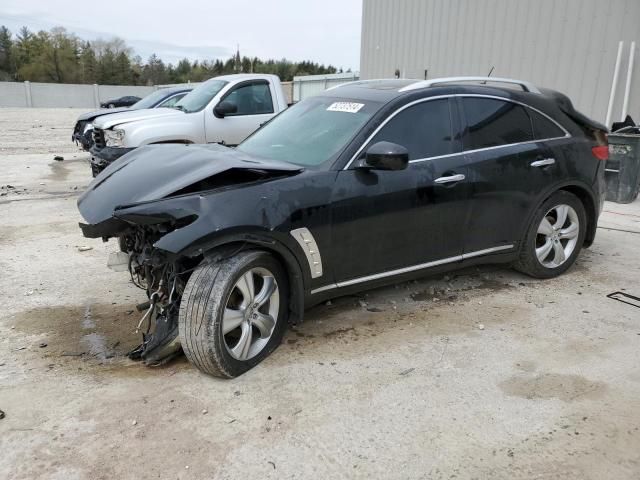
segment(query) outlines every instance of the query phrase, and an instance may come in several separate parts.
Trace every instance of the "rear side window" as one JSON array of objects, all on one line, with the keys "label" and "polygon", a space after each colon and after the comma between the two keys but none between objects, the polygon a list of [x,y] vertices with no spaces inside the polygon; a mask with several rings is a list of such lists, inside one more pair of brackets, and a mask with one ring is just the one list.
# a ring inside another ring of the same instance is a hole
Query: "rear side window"
[{"label": "rear side window", "polygon": [[370,143],[370,145],[383,141],[395,143],[403,146],[408,149],[410,160],[438,156],[453,153],[452,138],[451,116],[448,99],[423,102],[407,108],[391,119],[375,136]]},{"label": "rear side window", "polygon": [[565,136],[565,132],[551,121],[534,110],[528,109],[528,112],[531,118],[534,134],[536,140],[556,138]]},{"label": "rear side window", "polygon": [[534,140],[532,123],[526,110],[523,106],[510,102],[487,98],[465,97],[462,101],[468,127],[463,139],[465,150],[473,150]]}]

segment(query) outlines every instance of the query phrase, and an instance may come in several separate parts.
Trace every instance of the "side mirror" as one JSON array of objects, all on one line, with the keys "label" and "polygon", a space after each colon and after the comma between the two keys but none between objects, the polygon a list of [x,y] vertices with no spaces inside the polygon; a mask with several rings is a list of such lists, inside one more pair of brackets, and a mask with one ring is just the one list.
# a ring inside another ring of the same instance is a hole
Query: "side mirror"
[{"label": "side mirror", "polygon": [[223,118],[229,114],[233,114],[237,112],[237,105],[233,103],[226,101],[222,101],[214,108],[214,112],[215,116],[219,118]]},{"label": "side mirror", "polygon": [[374,144],[367,149],[365,158],[360,167],[378,170],[402,170],[406,168],[409,162],[409,152],[405,147],[391,142],[382,141]]}]

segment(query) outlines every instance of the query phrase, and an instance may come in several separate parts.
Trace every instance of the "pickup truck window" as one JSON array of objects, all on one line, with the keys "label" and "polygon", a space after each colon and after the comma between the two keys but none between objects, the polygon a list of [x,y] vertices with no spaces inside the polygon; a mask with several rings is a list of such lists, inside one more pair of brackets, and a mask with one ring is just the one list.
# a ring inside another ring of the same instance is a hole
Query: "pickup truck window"
[{"label": "pickup truck window", "polygon": [[186,94],[187,93],[182,93],[173,96],[158,105],[158,107],[169,108],[173,108]]},{"label": "pickup truck window", "polygon": [[255,83],[244,84],[239,86],[229,93],[223,100],[231,103],[237,105],[237,112],[226,116],[239,116],[246,115],[269,114],[274,112],[269,86],[268,82],[253,82]]},{"label": "pickup truck window", "polygon": [[318,166],[334,158],[381,106],[377,103],[357,101],[318,96],[304,100],[286,110],[239,145],[236,149],[263,158],[283,161],[304,166]]},{"label": "pickup truck window", "polygon": [[206,107],[215,96],[228,82],[221,80],[210,80],[197,87],[185,96],[183,99],[176,103],[174,108],[184,111],[186,113],[191,113],[199,111]]},{"label": "pickup truck window", "polygon": [[130,108],[135,109],[144,109],[151,108],[159,102],[159,101],[166,96],[166,92],[161,89],[153,92],[137,102]]}]

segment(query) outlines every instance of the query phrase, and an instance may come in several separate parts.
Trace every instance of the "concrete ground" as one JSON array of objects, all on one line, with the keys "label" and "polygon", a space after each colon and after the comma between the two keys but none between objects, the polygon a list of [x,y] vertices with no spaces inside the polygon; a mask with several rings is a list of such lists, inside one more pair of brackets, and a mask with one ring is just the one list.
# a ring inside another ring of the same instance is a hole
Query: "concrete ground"
[{"label": "concrete ground", "polygon": [[[147,368],[124,357],[139,339],[133,332],[140,315],[133,308],[145,295],[129,283],[127,274],[111,272],[104,264],[116,245],[81,237],[75,199],[91,179],[86,155],[70,143],[71,128],[78,111],[0,109],[0,288],[3,293],[0,315],[0,408],[6,415],[0,422],[0,479],[218,478],[509,479],[638,479],[640,468],[640,309],[605,297],[618,290],[640,297],[640,200],[630,205],[606,204],[594,246],[582,252],[575,266],[561,278],[539,282],[503,267],[487,266],[371,291],[359,297],[344,297],[308,311],[307,321],[288,333],[282,346],[257,368],[237,379],[224,381],[203,375],[182,358],[162,368]],[[53,161],[53,154],[63,155],[64,162]]]}]

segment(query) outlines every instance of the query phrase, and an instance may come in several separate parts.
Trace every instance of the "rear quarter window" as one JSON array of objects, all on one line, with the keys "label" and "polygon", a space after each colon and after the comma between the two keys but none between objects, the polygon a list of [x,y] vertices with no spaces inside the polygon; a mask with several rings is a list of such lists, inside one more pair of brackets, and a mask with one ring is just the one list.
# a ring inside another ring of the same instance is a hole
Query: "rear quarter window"
[{"label": "rear quarter window", "polygon": [[565,132],[553,122],[534,110],[528,109],[529,114],[532,122],[535,140],[538,140],[556,138],[565,136]]}]

